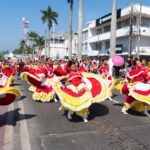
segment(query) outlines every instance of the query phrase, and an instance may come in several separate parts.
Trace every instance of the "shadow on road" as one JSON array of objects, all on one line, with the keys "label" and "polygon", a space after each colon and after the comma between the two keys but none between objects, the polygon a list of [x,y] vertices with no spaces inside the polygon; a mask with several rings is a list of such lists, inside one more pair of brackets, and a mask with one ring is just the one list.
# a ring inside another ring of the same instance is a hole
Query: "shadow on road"
[{"label": "shadow on road", "polygon": [[26,97],[27,96],[23,95],[16,101],[20,101],[25,99]]},{"label": "shadow on road", "polygon": [[122,107],[124,106],[124,103],[117,103],[119,104],[116,103],[115,105],[115,103],[112,105]]},{"label": "shadow on road", "polygon": [[14,83],[10,85],[13,86],[19,86],[23,84],[18,83]]},{"label": "shadow on road", "polygon": [[141,112],[139,112],[133,109],[130,109],[129,111],[128,109],[128,113],[135,116],[144,117],[148,117],[146,115]]},{"label": "shadow on road", "polygon": [[108,114],[109,112],[108,106],[107,108],[105,105],[99,104],[97,103],[96,105],[96,103],[92,105],[89,110],[90,111],[89,120],[91,120],[95,118],[96,117],[101,117]]},{"label": "shadow on road", "polygon": [[[105,105],[100,104],[96,103],[98,104],[94,103],[96,104],[91,104],[93,105],[89,108],[90,114],[88,117],[89,122],[91,120],[92,120],[97,117],[101,117],[108,114],[109,112],[108,106],[107,108]],[[72,117],[72,120],[70,121],[75,122],[83,122],[83,119],[80,117],[74,114]]]},{"label": "shadow on road", "polygon": [[30,119],[37,116],[38,115],[25,114],[21,114],[18,112],[22,109],[18,108],[16,109],[15,109],[11,111],[7,112],[4,114],[0,115],[0,127],[7,125],[15,126],[18,124],[16,123],[22,120],[25,120]]}]

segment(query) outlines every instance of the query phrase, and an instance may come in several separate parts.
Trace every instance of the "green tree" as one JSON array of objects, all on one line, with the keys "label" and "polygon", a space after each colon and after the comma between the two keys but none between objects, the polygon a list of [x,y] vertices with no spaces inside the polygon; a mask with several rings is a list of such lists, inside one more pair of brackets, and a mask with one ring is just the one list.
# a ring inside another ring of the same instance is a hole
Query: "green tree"
[{"label": "green tree", "polygon": [[3,59],[4,58],[4,54],[2,53],[0,53],[0,59]]},{"label": "green tree", "polygon": [[42,16],[42,18],[41,18],[44,24],[45,23],[47,22],[48,28],[48,57],[50,57],[50,31],[53,23],[55,23],[57,25],[58,24],[57,20],[58,16],[58,13],[52,10],[51,6],[48,6],[47,10],[41,10]]},{"label": "green tree", "polygon": [[38,34],[36,32],[32,31],[28,33],[29,42],[30,41],[35,42],[35,41],[38,36]]},{"label": "green tree", "polygon": [[18,48],[14,50],[13,53],[14,54],[18,55],[21,54],[22,54],[22,48]]},{"label": "green tree", "polygon": [[38,37],[39,36],[36,32],[32,31],[28,33],[28,38],[30,42],[30,46],[32,49],[32,53],[33,51],[32,56],[33,57],[34,57],[35,49],[35,44],[36,40]]},{"label": "green tree", "polygon": [[38,52],[39,50],[41,55],[41,50],[43,49],[45,44],[45,40],[43,36],[38,36],[35,41],[34,47],[37,47],[38,48]]},{"label": "green tree", "polygon": [[30,46],[27,45],[25,40],[21,40],[19,46],[19,47],[22,51],[22,55],[23,53],[26,54],[32,54],[33,50]]}]

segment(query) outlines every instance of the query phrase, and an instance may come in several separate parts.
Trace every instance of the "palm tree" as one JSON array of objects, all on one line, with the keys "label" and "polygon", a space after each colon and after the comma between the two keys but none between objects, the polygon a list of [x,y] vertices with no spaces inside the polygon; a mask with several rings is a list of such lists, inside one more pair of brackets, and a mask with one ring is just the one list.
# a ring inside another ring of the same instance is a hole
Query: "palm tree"
[{"label": "palm tree", "polygon": [[13,54],[20,54],[18,55],[22,54],[22,49],[20,47],[18,48],[14,50],[13,49]]},{"label": "palm tree", "polygon": [[71,61],[72,57],[72,19],[73,5],[73,0],[67,0],[67,1],[70,6],[70,35],[69,48],[69,58]]},{"label": "palm tree", "polygon": [[32,59],[34,56],[34,47],[35,49],[34,44],[38,36],[38,34],[36,32],[32,31],[28,33],[29,42],[30,40],[32,44],[30,44],[33,50],[32,49],[33,54],[32,52]]},{"label": "palm tree", "polygon": [[32,54],[32,50],[33,51],[31,47],[27,46],[26,41],[25,40],[21,40],[19,46],[21,50],[22,48],[22,55],[24,51],[24,54]]},{"label": "palm tree", "polygon": [[28,33],[28,36],[29,40],[34,42],[35,40],[38,36],[38,34],[36,32],[32,31]]},{"label": "palm tree", "polygon": [[38,36],[35,41],[34,47],[37,47],[38,49],[38,55],[40,59],[41,53],[42,48],[44,48],[45,42],[45,40],[43,36]]},{"label": "palm tree", "polygon": [[81,60],[82,58],[82,31],[83,17],[83,0],[79,0],[79,26],[78,33],[79,31],[78,38],[78,59]]},{"label": "palm tree", "polygon": [[57,24],[58,13],[52,10],[51,6],[48,6],[47,10],[41,10],[42,16],[42,18],[41,18],[44,24],[45,23],[47,22],[48,26],[48,44],[49,42],[48,51],[48,57],[50,57],[50,31],[53,23],[55,23],[57,26],[58,22]]},{"label": "palm tree", "polygon": [[22,50],[22,55],[25,51],[24,44],[26,42],[23,40],[21,40],[19,44],[20,49]]}]

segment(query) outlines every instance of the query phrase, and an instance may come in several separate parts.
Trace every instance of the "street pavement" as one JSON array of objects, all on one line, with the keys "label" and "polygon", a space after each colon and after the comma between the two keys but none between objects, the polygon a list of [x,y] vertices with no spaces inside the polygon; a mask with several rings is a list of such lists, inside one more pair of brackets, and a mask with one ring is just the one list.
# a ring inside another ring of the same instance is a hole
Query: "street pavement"
[{"label": "street pavement", "polygon": [[23,93],[23,97],[19,98],[12,104],[7,107],[3,108],[3,112],[4,113],[0,112],[0,150],[150,150],[150,141],[149,143],[150,136],[150,119],[142,114],[130,111],[128,115],[123,115],[121,112],[122,105],[124,97],[117,92],[114,92],[114,99],[119,101],[121,104],[114,105],[113,103],[107,100],[99,104],[95,104],[90,107],[91,116],[90,114],[88,123],[84,123],[80,117],[74,115],[72,120],[70,122],[65,116],[64,112],[58,110],[61,103],[44,103],[36,102],[32,100],[32,93],[28,91],[28,85],[23,81],[19,79],[14,86],[20,88]]}]

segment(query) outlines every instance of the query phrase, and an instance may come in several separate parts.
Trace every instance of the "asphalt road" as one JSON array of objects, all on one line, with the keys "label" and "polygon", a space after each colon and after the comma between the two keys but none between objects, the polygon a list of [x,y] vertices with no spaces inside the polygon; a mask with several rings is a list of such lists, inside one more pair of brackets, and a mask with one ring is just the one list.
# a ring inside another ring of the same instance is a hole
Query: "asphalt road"
[{"label": "asphalt road", "polygon": [[[150,141],[149,143],[150,135],[150,118],[146,117],[143,115],[132,111],[127,115],[123,115],[121,112],[122,104],[116,106],[107,100],[102,103],[92,105],[90,108],[91,115],[89,117],[89,123],[84,123],[81,118],[77,116],[73,116],[73,120],[68,121],[64,113],[64,112],[58,110],[60,103],[44,103],[34,102],[32,99],[32,93],[28,91],[28,86],[24,81],[19,80],[14,86],[20,88],[23,92],[23,96],[17,99],[15,103],[11,104],[4,112],[0,114],[0,133],[5,130],[5,135],[2,141],[1,137],[0,140],[1,144],[0,150],[66,150],[150,150]],[[118,100],[122,103],[124,98],[119,93],[115,93],[114,99]]]}]

